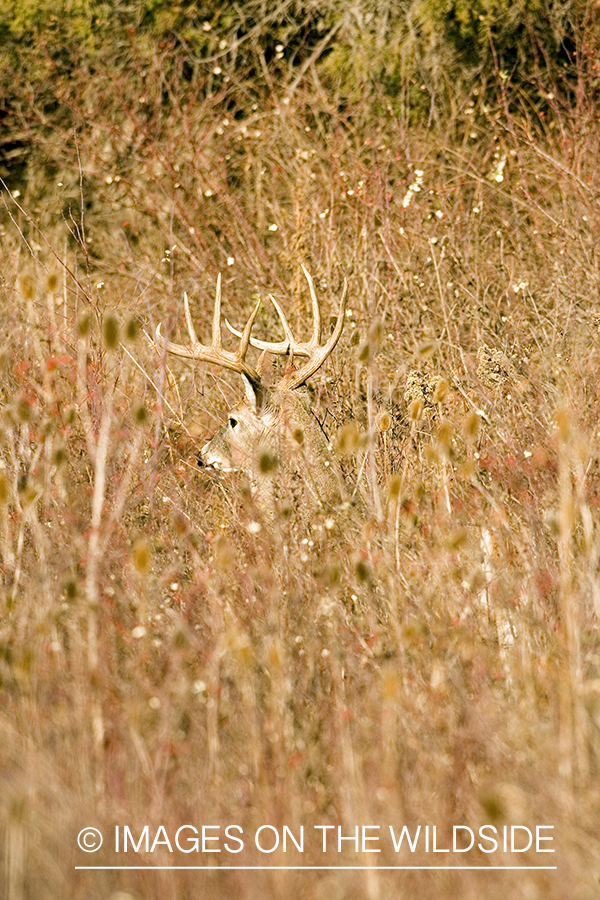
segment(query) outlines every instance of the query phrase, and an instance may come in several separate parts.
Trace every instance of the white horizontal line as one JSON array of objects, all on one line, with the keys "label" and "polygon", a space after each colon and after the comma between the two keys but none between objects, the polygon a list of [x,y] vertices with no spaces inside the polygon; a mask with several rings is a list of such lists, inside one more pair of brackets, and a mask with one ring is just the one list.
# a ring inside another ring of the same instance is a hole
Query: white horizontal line
[{"label": "white horizontal line", "polygon": [[470,870],[489,871],[493,870],[510,871],[543,870],[556,870],[558,866],[420,866],[213,866],[206,865],[202,866],[75,866],[75,870],[194,870],[198,871],[207,870],[238,870],[242,871],[253,870],[280,870],[291,871],[314,870],[378,870],[382,871],[413,870]]}]

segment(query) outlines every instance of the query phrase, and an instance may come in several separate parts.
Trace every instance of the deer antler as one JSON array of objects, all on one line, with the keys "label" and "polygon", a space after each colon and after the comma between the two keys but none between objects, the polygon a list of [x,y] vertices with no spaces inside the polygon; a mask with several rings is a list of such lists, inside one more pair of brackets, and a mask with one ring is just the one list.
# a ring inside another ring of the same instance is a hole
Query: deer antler
[{"label": "deer antler", "polygon": [[250,380],[255,387],[260,387],[261,380],[257,370],[251,366],[244,360],[250,343],[251,330],[260,305],[260,298],[251,314],[242,332],[236,333],[240,340],[238,349],[234,352],[222,348],[221,322],[221,274],[217,280],[217,286],[212,325],[212,333],[210,346],[203,345],[198,339],[194,327],[190,311],[187,293],[184,294],[185,315],[190,341],[189,347],[166,340],[160,332],[160,323],[155,330],[155,343],[157,347],[180,357],[201,361],[208,362],[244,375]]},{"label": "deer antler", "polygon": [[[333,350],[343,330],[346,303],[347,283],[345,279],[336,322],[333,332],[325,344],[321,347],[321,314],[313,279],[303,264],[302,269],[306,278],[311,296],[313,316],[313,332],[309,341],[303,342],[296,340],[292,333],[284,312],[273,296],[269,294],[269,298],[275,307],[284,331],[285,339],[279,342],[269,342],[249,337],[252,346],[263,351],[282,356],[289,355],[293,357],[307,357],[307,360],[300,368],[284,374],[277,387],[291,390],[300,387],[319,369]],[[241,338],[244,333],[237,331],[225,320],[227,328],[235,335]]]}]

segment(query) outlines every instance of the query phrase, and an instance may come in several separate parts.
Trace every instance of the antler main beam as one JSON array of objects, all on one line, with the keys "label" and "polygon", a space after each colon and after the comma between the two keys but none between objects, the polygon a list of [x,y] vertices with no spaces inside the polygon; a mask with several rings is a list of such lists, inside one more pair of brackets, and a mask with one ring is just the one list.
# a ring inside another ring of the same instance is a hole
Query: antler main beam
[{"label": "antler main beam", "polygon": [[255,385],[260,385],[260,377],[257,371],[244,360],[251,341],[251,331],[260,306],[260,298],[251,314],[242,332],[235,332],[241,340],[236,351],[229,351],[223,348],[221,330],[221,274],[218,278],[212,324],[211,342],[209,346],[202,344],[197,337],[190,312],[188,296],[184,293],[184,303],[185,315],[190,341],[189,347],[166,340],[160,332],[160,323],[155,330],[155,343],[158,348],[180,357],[211,363],[244,375]]}]

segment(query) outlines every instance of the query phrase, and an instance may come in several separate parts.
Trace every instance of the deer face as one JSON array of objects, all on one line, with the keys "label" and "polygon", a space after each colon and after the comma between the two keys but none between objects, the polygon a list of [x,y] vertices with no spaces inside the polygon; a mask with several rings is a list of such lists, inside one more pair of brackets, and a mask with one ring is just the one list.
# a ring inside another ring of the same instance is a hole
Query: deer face
[{"label": "deer face", "polygon": [[257,458],[261,451],[268,448],[269,440],[276,426],[276,416],[274,410],[265,402],[264,393],[243,374],[243,379],[246,391],[246,402],[229,411],[226,423],[215,436],[201,448],[198,458],[198,466],[207,467],[225,473],[240,471],[250,474],[255,467]]}]

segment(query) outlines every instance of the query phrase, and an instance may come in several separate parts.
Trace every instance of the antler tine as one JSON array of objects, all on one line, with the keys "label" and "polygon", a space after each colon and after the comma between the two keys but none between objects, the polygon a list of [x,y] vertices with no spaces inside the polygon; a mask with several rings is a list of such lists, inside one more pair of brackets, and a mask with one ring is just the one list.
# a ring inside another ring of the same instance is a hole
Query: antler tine
[{"label": "antler tine", "polygon": [[[319,347],[322,329],[320,308],[313,280],[310,274],[302,263],[302,269],[307,281],[311,297],[313,317],[313,329],[311,338],[308,342],[297,341],[292,332],[284,312],[276,299],[271,294],[267,295],[276,310],[285,334],[285,340],[277,342],[264,341],[251,337],[251,345],[257,349],[270,352],[275,355],[290,355],[298,357],[309,357]],[[242,338],[242,332],[236,329],[225,319],[226,326],[231,333],[238,337]]]},{"label": "antler tine", "polygon": [[[324,346],[320,346],[322,326],[320,308],[313,279],[302,264],[303,271],[307,280],[311,297],[313,314],[313,334],[308,342],[297,341],[292,332],[284,312],[277,301],[272,295],[268,295],[276,310],[284,330],[285,340],[278,342],[272,342],[249,338],[250,344],[261,351],[283,356],[289,354],[293,357],[306,357],[307,361],[299,369],[289,373],[280,380],[279,386],[288,389],[293,389],[300,386],[313,374],[317,371],[334,348],[343,330],[347,291],[347,280],[345,279],[336,322],[333,332]],[[246,334],[234,328],[226,318],[225,323],[230,332],[241,339]]]},{"label": "antler tine", "polygon": [[190,310],[187,292],[184,292],[184,307],[186,322],[191,343],[191,346],[195,348],[202,346],[196,334]]},{"label": "antler tine", "polygon": [[155,330],[155,343],[157,347],[180,357],[212,363],[244,375],[253,382],[254,386],[260,386],[260,377],[258,371],[246,362],[245,358],[251,339],[251,332],[260,304],[260,299],[252,312],[243,330],[239,335],[240,343],[236,351],[228,351],[222,347],[221,324],[221,275],[217,280],[217,286],[212,323],[211,344],[207,346],[201,343],[196,334],[190,310],[187,293],[184,294],[184,304],[185,316],[190,342],[189,347],[166,340],[161,333],[160,323]]},{"label": "antler tine", "polygon": [[[241,360],[244,360],[251,338],[251,331],[257,314],[261,304],[261,300],[259,298],[249,318],[243,331],[240,336],[241,338],[239,347],[237,351]],[[219,339],[220,337],[220,329],[219,331]]]},{"label": "antler tine", "polygon": [[222,346],[221,325],[220,321],[221,315],[221,273],[219,273],[217,279],[215,302],[214,308],[212,325],[211,346],[217,352],[221,350]]},{"label": "antler tine", "polygon": [[[286,337],[283,341],[273,342],[265,341],[251,337],[250,342],[251,346],[264,352],[268,352],[274,355],[287,355],[291,351],[290,338]],[[296,356],[302,356],[306,357],[310,355],[310,349],[299,343],[292,336],[292,340],[294,344],[293,353]],[[288,324],[272,295],[267,295],[273,303],[284,326],[284,330],[289,330]],[[225,324],[230,333],[237,337],[241,338],[243,333],[232,326],[228,319],[225,319]]]},{"label": "antler tine", "polygon": [[281,307],[273,295],[269,294],[268,296],[274,307],[277,313],[282,325],[286,339],[283,343],[287,344],[286,354],[290,349],[294,352],[294,351],[298,344],[294,337],[286,317]]},{"label": "antler tine", "polygon": [[346,306],[347,286],[347,280],[344,279],[343,291],[340,301],[338,313],[334,330],[325,345],[319,347],[316,339],[317,333],[316,328],[311,340],[307,346],[311,348],[308,360],[299,369],[284,375],[277,387],[291,390],[296,389],[305,383],[321,366],[334,349],[343,330]]},{"label": "antler tine", "polygon": [[320,309],[313,280],[312,277],[303,264],[300,264],[307,281],[311,297],[313,314],[313,337],[310,343],[315,345],[315,347],[319,345],[321,338],[321,316]]}]

